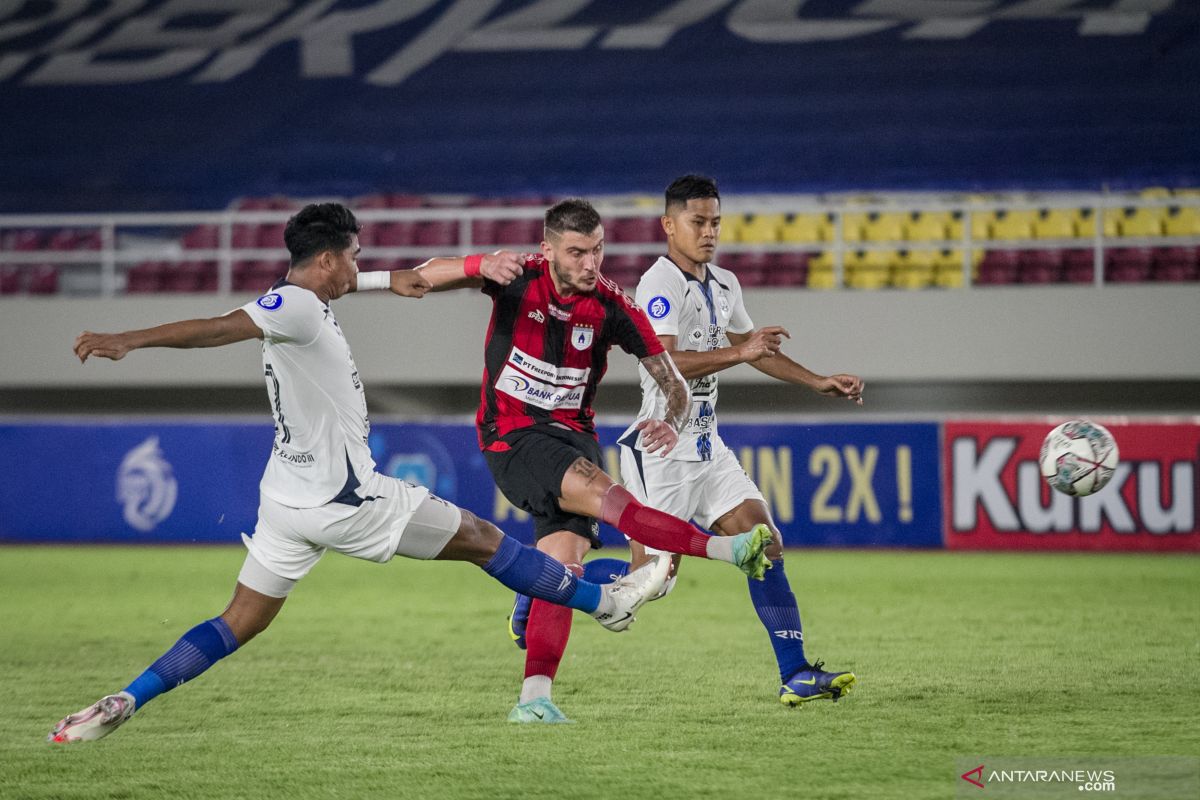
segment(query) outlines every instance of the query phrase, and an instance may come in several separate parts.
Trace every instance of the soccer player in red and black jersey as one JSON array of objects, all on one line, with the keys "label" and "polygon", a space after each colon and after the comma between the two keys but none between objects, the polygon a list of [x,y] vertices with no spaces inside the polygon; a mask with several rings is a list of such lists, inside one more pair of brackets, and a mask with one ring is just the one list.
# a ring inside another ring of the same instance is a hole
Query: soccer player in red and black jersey
[{"label": "soccer player in red and black jersey", "polygon": [[[534,516],[537,547],[580,575],[587,549],[599,546],[597,519],[605,521],[637,541],[660,550],[727,561],[760,580],[768,563],[762,553],[771,536],[764,526],[730,538],[709,536],[684,521],[643,505],[603,471],[591,405],[614,343],[635,356],[660,386],[666,399],[661,418],[646,419],[638,428],[648,453],[666,453],[673,447],[689,413],[690,397],[687,386],[656,336],[643,310],[601,273],[604,232],[598,212],[583,199],[561,201],[546,212],[541,254],[522,256],[508,252],[451,259],[433,259],[418,268],[435,290],[477,285],[492,299],[493,309],[485,346],[485,365],[477,423],[481,447],[499,488],[513,504]],[[527,661],[520,701],[508,717],[513,722],[568,722],[550,700],[551,685],[567,643],[571,624],[570,610],[534,600],[526,629]]]}]

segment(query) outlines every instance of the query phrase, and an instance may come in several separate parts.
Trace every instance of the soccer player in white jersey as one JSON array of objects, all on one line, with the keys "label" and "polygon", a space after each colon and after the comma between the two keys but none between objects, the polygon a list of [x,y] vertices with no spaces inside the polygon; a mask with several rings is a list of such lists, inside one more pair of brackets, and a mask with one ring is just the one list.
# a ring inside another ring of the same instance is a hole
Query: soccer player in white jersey
[{"label": "soccer player in white jersey", "polygon": [[[620,438],[621,476],[626,489],[648,505],[726,536],[763,523],[771,528],[775,543],[766,551],[773,564],[764,581],[749,581],[750,595],[756,611],[771,639],[781,673],[780,701],[789,707],[822,697],[836,700],[856,682],[854,674],[823,671],[821,662],[810,663],[805,655],[799,611],[784,570],[782,539],[763,497],[719,435],[716,414],[719,371],[745,362],[772,378],[808,388],[818,393],[862,403],[863,381],[854,375],[819,376],[783,354],[779,348],[788,331],[776,325],[756,329],[745,307],[737,275],[712,263],[720,233],[720,197],[714,179],[689,174],[676,179],[666,190],[663,226],[668,238],[668,252],[643,274],[636,291],[636,300],[647,312],[656,333],[692,390],[692,412],[675,448],[663,458],[646,458],[633,426]],[[655,383],[642,371],[643,402],[637,420],[653,416],[664,401]],[[632,541],[632,568],[644,564],[651,551]]]},{"label": "soccer player in white jersey", "polygon": [[[119,360],[132,350],[147,347],[212,347],[261,338],[264,372],[275,424],[275,443],[260,485],[261,499],[254,537],[243,537],[249,550],[227,609],[192,628],[127,687],[60,721],[47,737],[51,742],[66,743],[99,739],[120,726],[151,699],[195,677],[267,628],[295,585],[329,549],[369,561],[386,562],[396,555],[419,559],[461,560],[473,563],[511,589],[587,612],[611,630],[623,631],[646,598],[662,590],[670,564],[667,557],[608,588],[579,579],[560,562],[505,535],[492,524],[431,494],[428,489],[377,473],[367,443],[369,423],[362,385],[349,347],[328,303],[357,288],[358,224],[350,210],[336,203],[309,205],[289,220],[283,237],[291,256],[289,274],[265,295],[221,317],[175,322],[148,329],[114,334],[82,333],[73,347],[82,363],[90,356]],[[403,270],[373,277],[398,295],[420,297],[432,286],[417,270]],[[483,257],[480,274],[505,284],[518,274],[504,259]]]}]

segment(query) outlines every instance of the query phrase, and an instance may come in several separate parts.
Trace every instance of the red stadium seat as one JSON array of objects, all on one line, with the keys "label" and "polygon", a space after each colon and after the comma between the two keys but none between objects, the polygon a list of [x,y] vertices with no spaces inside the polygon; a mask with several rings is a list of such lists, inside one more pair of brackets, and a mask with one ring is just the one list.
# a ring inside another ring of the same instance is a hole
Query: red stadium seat
[{"label": "red stadium seat", "polygon": [[286,274],[289,262],[283,261],[240,261],[233,264],[232,282],[234,291],[253,292],[261,293],[267,291],[272,285]]},{"label": "red stadium seat", "polygon": [[217,284],[217,265],[213,262],[188,261],[172,265],[164,272],[162,279],[162,290],[168,292],[192,292],[215,291]]},{"label": "red stadium seat", "polygon": [[1092,283],[1095,279],[1094,254],[1093,250],[1074,249],[1063,251],[1063,277],[1066,282],[1080,284]]},{"label": "red stadium seat", "polygon": [[9,295],[18,293],[21,289],[22,279],[22,272],[19,267],[11,266],[0,266],[0,295]]},{"label": "red stadium seat", "polygon": [[459,223],[455,220],[435,220],[416,223],[413,236],[414,245],[431,247],[436,246],[452,246],[458,243],[458,233]]},{"label": "red stadium seat", "polygon": [[46,232],[42,229],[19,229],[6,232],[0,242],[5,250],[23,252],[41,249],[46,238]]},{"label": "red stadium seat", "polygon": [[807,281],[809,254],[804,252],[789,252],[772,253],[768,261],[765,279],[767,285],[776,286],[805,286]]},{"label": "red stadium seat", "polygon": [[1200,248],[1190,247],[1156,248],[1153,253],[1153,258],[1151,278],[1157,281],[1194,281],[1200,279]]},{"label": "red stadium seat", "polygon": [[544,225],[542,219],[522,219],[520,220],[502,220],[496,229],[496,244],[512,247],[532,247],[542,241]]},{"label": "red stadium seat", "polygon": [[182,238],[182,246],[186,249],[216,249],[219,245],[219,228],[215,225],[200,225],[186,232]]},{"label": "red stadium seat", "polygon": [[153,293],[161,291],[163,287],[163,279],[166,272],[170,269],[171,265],[165,262],[144,262],[131,267],[126,273],[126,282],[125,289],[126,293]]},{"label": "red stadium seat", "polygon": [[285,247],[284,234],[286,223],[281,222],[279,223],[269,223],[258,227],[257,236],[257,246],[260,248],[270,248],[281,249]]},{"label": "red stadium seat", "polygon": [[412,244],[414,235],[414,224],[410,222],[393,222],[380,224],[377,228],[375,235],[375,247],[404,247]]},{"label": "red stadium seat", "polygon": [[419,195],[397,194],[389,194],[387,197],[387,207],[395,209],[410,208],[420,208],[426,206],[425,198]]},{"label": "red stadium seat", "polygon": [[1057,283],[1062,280],[1062,270],[1063,256],[1061,250],[1028,250],[1018,253],[1018,282],[1028,284],[1038,284]]},{"label": "red stadium seat", "polygon": [[617,243],[649,243],[665,240],[665,236],[660,239],[662,232],[658,217],[624,217],[611,220],[606,226],[605,237],[607,241]]},{"label": "red stadium seat", "polygon": [[58,291],[59,271],[54,265],[44,264],[35,266],[28,270],[27,277],[27,290],[29,294],[44,295],[53,294]]},{"label": "red stadium seat", "polygon": [[85,229],[63,228],[48,233],[48,238],[44,241],[42,246],[51,250],[98,250],[101,246],[101,237],[98,229]]},{"label": "red stadium seat", "polygon": [[722,265],[734,272],[737,276],[742,287],[752,287],[768,285],[769,281],[770,263],[771,254],[760,252],[744,252],[726,255]]},{"label": "red stadium seat", "polygon": [[1003,250],[988,250],[979,265],[976,283],[982,285],[1002,285],[1015,283],[1019,268],[1019,255],[1017,251]]},{"label": "red stadium seat", "polygon": [[1140,282],[1149,280],[1152,261],[1152,251],[1148,248],[1117,248],[1106,251],[1105,257],[1105,279],[1110,282],[1117,283]]},{"label": "red stadium seat", "polygon": [[642,272],[652,264],[654,259],[648,256],[630,255],[605,256],[602,267],[602,271],[605,276],[627,290],[632,290],[639,282]]}]

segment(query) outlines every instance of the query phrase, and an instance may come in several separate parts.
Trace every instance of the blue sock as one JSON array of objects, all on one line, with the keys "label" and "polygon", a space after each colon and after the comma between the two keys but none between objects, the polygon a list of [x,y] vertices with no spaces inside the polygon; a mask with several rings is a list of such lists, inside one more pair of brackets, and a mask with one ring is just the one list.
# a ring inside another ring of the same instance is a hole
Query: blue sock
[{"label": "blue sock", "polygon": [[135,708],[139,709],[147,702],[162,693],[170,690],[198,676],[219,660],[238,649],[238,643],[232,631],[222,618],[218,617],[198,624],[183,635],[173,647],[151,665],[124,690],[135,698]]},{"label": "blue sock", "polygon": [[763,581],[748,579],[751,600],[760,619],[769,634],[781,675],[781,682],[785,682],[808,664],[804,651],[801,622],[798,607],[785,573],[783,559],[772,561],[773,567],[767,570]]},{"label": "blue sock", "polygon": [[561,563],[534,548],[524,546],[511,537],[504,536],[495,554],[483,568],[489,575],[516,592],[590,613],[599,607],[602,589],[597,584],[580,580]]},{"label": "blue sock", "polygon": [[630,566],[629,562],[612,558],[597,558],[584,563],[584,580],[599,584],[607,584],[612,583],[627,574]]}]

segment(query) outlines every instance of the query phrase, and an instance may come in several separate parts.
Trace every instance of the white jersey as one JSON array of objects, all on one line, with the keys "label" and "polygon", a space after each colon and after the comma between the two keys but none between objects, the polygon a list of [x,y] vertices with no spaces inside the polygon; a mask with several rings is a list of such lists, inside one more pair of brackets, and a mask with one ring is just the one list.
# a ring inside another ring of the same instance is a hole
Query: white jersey
[{"label": "white jersey", "polygon": [[362,384],[347,342],[329,307],[310,290],[284,283],[242,308],[263,332],[262,356],[267,387],[275,424],[275,441],[260,486],[262,495],[293,509],[318,507],[369,480],[375,467],[367,442],[369,423]]},{"label": "white jersey", "polygon": [[[755,327],[744,307],[741,286],[733,273],[712,264],[707,265],[707,280],[702,281],[685,272],[664,256],[642,275],[636,291],[636,302],[646,310],[656,334],[676,336],[676,350],[707,352],[727,346],[726,332],[748,333]],[[690,416],[675,448],[666,457],[684,461],[707,461],[724,446],[717,434],[716,408],[718,376],[714,374],[689,381],[692,397]],[[637,421],[663,417],[666,401],[661,389],[645,369],[639,366],[643,398]],[[632,443],[638,438],[632,426],[621,438],[621,443]]]}]

